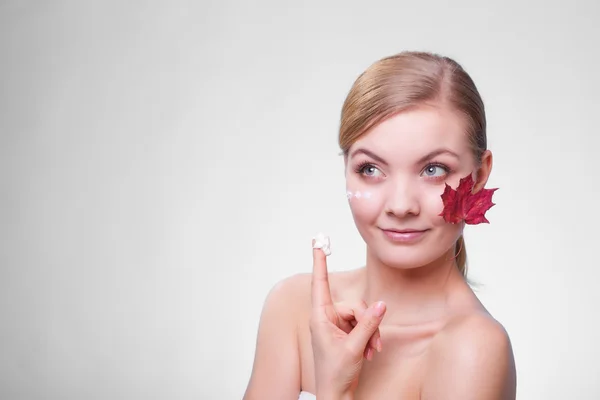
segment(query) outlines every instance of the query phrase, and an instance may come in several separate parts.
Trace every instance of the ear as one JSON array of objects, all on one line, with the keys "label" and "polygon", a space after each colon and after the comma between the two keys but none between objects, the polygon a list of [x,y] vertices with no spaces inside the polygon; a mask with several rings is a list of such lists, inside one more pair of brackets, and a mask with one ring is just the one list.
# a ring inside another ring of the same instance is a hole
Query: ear
[{"label": "ear", "polygon": [[493,162],[493,156],[491,150],[487,150],[483,153],[481,163],[476,172],[476,181],[474,186],[473,193],[475,193],[484,188],[487,182],[489,177],[492,170]]}]

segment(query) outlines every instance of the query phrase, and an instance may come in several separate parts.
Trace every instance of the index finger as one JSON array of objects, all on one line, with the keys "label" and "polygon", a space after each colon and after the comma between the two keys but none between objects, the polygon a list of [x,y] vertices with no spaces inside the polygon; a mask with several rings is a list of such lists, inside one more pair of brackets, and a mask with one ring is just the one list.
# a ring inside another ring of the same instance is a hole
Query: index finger
[{"label": "index finger", "polygon": [[330,290],[326,260],[326,256],[330,254],[329,244],[330,246],[329,238],[320,232],[313,240],[313,261],[312,284],[312,304],[313,308],[333,306]]}]

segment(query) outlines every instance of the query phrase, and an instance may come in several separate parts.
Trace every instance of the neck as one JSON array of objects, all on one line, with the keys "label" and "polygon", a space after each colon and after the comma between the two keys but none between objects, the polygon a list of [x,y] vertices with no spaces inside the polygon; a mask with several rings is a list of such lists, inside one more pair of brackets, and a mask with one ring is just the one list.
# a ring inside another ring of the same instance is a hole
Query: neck
[{"label": "neck", "polygon": [[438,259],[429,264],[408,269],[386,266],[367,249],[367,265],[365,271],[366,276],[364,280],[363,297],[368,304],[381,300],[387,304],[387,311],[383,323],[392,325],[399,324],[411,324],[434,320],[445,314],[448,307],[450,287],[466,284],[462,275],[455,264],[453,247]]}]

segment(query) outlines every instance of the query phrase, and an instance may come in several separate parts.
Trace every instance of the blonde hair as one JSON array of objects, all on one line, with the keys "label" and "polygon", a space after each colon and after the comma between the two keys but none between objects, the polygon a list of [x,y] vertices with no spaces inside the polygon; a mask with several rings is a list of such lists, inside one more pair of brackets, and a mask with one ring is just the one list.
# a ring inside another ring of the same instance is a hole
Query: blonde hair
[{"label": "blonde hair", "polygon": [[[473,80],[457,62],[450,58],[427,52],[407,51],[381,59],[373,64],[356,79],[347,96],[342,108],[339,135],[339,145],[343,154],[347,156],[351,145],[373,127],[384,120],[403,111],[425,103],[433,103],[448,107],[458,113],[464,118],[467,137],[477,165],[481,165],[481,158],[487,148],[485,108],[482,99]],[[455,245],[454,252],[458,269],[466,278],[467,272],[467,259],[464,239],[461,234]]]}]

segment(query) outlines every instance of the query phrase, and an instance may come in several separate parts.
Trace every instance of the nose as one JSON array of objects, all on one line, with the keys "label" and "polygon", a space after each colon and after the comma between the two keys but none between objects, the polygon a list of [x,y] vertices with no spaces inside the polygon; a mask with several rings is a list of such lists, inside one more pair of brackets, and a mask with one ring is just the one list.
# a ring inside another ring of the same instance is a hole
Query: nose
[{"label": "nose", "polygon": [[391,188],[386,201],[386,214],[392,214],[398,217],[404,217],[410,214],[417,215],[420,213],[420,206],[418,197],[416,191],[415,185],[404,181],[398,182]]}]

